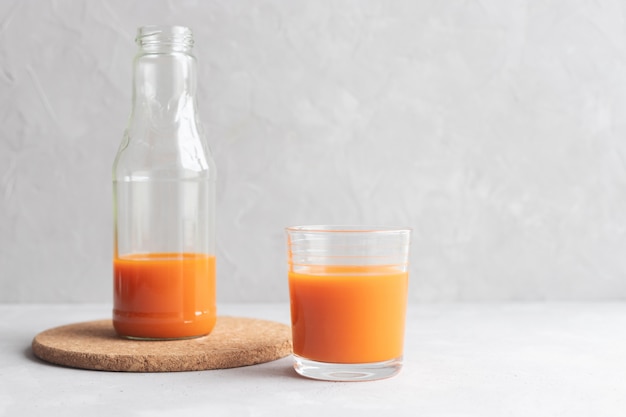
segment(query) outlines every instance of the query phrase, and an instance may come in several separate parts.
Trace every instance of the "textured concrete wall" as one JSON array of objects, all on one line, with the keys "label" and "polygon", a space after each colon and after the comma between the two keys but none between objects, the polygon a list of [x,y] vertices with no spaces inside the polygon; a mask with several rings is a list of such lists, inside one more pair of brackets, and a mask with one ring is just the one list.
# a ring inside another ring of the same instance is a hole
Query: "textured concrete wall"
[{"label": "textured concrete wall", "polygon": [[287,299],[283,226],[310,223],[370,223],[408,225],[414,228],[410,299],[432,301],[626,299],[626,11],[623,1],[510,0],[322,1],[239,0],[227,1],[67,1],[3,0],[0,4],[0,302],[111,301],[111,165],[129,114],[135,27],[145,24],[182,24],[194,28],[200,71],[200,109],[219,172],[218,207],[218,298],[222,301],[270,301]]}]

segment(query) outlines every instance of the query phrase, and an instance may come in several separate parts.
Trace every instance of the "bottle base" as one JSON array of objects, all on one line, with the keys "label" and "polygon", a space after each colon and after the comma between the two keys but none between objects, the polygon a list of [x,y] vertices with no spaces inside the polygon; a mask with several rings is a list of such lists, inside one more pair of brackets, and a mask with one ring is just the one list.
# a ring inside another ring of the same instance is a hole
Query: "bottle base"
[{"label": "bottle base", "polygon": [[209,333],[205,334],[197,335],[190,336],[174,337],[142,337],[123,335],[118,334],[121,338],[136,341],[164,341],[185,340],[194,339],[203,337],[208,335]]},{"label": "bottle base", "polygon": [[166,322],[159,323],[144,321],[121,320],[114,314],[112,323],[115,331],[118,336],[124,339],[140,341],[153,341],[182,340],[198,338],[208,336],[212,331],[216,322],[216,317],[207,317],[194,323]]},{"label": "bottle base", "polygon": [[386,361],[370,363],[366,363],[352,364],[319,362],[303,358],[294,354],[294,368],[297,373],[302,376],[313,379],[331,381],[341,381],[345,382],[356,381],[370,381],[389,378],[398,374],[402,368],[403,356]]}]

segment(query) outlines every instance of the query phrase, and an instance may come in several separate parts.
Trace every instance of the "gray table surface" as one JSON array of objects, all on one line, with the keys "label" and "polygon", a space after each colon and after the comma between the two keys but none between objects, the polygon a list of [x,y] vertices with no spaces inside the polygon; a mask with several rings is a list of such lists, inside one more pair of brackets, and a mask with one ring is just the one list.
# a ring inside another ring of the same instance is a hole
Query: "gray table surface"
[{"label": "gray table surface", "polygon": [[[100,304],[0,304],[0,416],[40,415],[45,416],[203,416],[361,416],[365,415],[408,416],[626,416],[626,303],[536,303],[530,304],[445,304],[411,305],[407,315],[404,368],[398,376],[381,381],[346,383],[307,380],[294,373],[289,358],[253,366],[224,370],[172,373],[121,373],[79,370],[47,364],[34,357],[30,348],[31,339],[41,331],[61,325],[110,317],[111,306]],[[269,319],[289,323],[288,303],[275,304],[218,304],[219,314]]]}]

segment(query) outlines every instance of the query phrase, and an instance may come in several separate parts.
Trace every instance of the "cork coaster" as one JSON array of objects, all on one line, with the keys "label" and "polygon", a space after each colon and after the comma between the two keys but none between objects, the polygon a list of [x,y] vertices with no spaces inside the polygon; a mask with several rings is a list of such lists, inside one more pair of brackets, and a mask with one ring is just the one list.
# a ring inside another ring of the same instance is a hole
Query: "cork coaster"
[{"label": "cork coaster", "polygon": [[134,372],[158,372],[191,371],[239,367],[271,361],[287,356],[291,353],[291,331],[289,326],[275,322],[257,319],[219,316],[211,335],[194,339],[163,341],[138,341],[123,339],[117,335],[110,320],[100,320],[67,325],[43,331],[34,337],[32,344],[33,353],[42,360],[52,363],[77,368],[96,370]]}]

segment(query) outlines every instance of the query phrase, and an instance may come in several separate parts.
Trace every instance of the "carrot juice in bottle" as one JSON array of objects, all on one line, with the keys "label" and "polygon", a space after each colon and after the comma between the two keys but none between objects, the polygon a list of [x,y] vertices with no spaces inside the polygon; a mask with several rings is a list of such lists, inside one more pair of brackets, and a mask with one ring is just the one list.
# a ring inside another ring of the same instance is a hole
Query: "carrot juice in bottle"
[{"label": "carrot juice in bottle", "polygon": [[193,37],[190,29],[179,26],[146,26],[139,29],[136,39],[139,49],[133,63],[133,98],[131,116],[115,160],[113,170],[114,224],[114,249],[113,270],[114,292],[113,325],[119,336],[137,339],[176,339],[202,336],[210,333],[216,321],[215,288],[215,166],[197,120],[196,89],[196,60],[192,53]]}]

